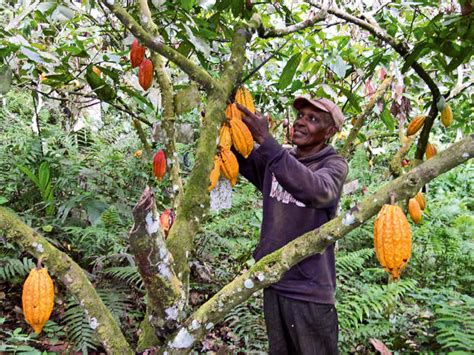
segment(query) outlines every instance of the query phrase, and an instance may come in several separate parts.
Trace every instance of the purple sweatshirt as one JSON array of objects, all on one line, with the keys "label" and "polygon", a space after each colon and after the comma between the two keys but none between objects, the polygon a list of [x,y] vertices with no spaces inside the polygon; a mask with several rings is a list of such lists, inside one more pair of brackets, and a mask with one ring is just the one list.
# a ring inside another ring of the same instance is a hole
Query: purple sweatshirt
[{"label": "purple sweatshirt", "polygon": [[[240,172],[263,193],[263,217],[260,241],[253,254],[256,261],[266,255],[282,247],[295,238],[324,224],[335,216],[343,185],[348,172],[347,162],[331,146],[327,146],[314,155],[297,159],[294,150],[286,150],[271,137],[268,137],[259,148],[253,150],[247,160],[237,154]],[[299,300],[327,304],[333,304],[336,283],[334,245],[330,245],[322,254],[313,255],[291,268],[280,281],[270,286],[283,296]]]}]

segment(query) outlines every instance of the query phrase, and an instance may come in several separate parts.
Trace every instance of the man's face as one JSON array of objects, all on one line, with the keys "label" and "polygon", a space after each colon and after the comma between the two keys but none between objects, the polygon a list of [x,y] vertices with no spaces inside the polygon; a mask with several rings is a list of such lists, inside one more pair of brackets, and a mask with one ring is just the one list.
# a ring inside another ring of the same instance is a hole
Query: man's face
[{"label": "man's face", "polygon": [[311,106],[304,106],[299,111],[296,119],[293,125],[294,130],[292,142],[299,147],[307,147],[316,146],[324,142],[331,137],[337,131],[332,118],[328,113]]}]

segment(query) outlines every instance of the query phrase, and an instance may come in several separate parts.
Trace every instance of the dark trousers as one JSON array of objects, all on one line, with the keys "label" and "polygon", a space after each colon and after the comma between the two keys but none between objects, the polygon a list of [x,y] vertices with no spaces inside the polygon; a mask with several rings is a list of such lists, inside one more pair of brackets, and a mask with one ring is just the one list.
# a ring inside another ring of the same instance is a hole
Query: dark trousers
[{"label": "dark trousers", "polygon": [[269,355],[292,354],[304,354],[313,355],[338,354],[337,341],[338,343],[338,321],[335,306],[331,304],[321,304],[302,301],[292,299],[278,295],[274,290],[267,288],[264,291],[264,312],[267,331],[269,342]]}]

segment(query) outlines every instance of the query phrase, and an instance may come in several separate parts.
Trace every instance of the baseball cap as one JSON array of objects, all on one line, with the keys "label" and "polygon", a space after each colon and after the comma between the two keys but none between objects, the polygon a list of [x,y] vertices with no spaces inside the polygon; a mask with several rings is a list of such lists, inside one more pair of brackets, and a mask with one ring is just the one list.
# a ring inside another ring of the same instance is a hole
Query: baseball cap
[{"label": "baseball cap", "polygon": [[337,105],[330,100],[326,98],[308,98],[303,96],[299,96],[294,100],[293,107],[298,110],[305,106],[313,106],[321,110],[330,114],[333,119],[338,130],[341,130],[344,120],[344,116],[342,112]]}]

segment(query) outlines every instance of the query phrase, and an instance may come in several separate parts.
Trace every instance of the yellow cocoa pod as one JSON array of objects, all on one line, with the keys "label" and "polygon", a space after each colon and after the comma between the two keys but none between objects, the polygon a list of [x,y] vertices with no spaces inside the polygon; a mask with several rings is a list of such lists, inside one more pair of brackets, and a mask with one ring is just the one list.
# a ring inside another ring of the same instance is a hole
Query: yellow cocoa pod
[{"label": "yellow cocoa pod", "polygon": [[220,169],[221,161],[219,157],[220,156],[215,156],[214,159],[214,166],[210,174],[210,185],[208,188],[209,193],[211,191],[216,187],[220,174]]},{"label": "yellow cocoa pod", "polygon": [[230,150],[231,147],[233,142],[232,143],[231,129],[229,125],[227,124],[223,124],[220,130],[219,141],[219,146],[223,148],[223,149]]},{"label": "yellow cocoa pod", "polygon": [[237,159],[233,153],[229,150],[222,149],[219,154],[220,160],[220,170],[225,178],[229,180],[233,187],[236,183],[239,171],[239,167]]},{"label": "yellow cocoa pod", "polygon": [[407,131],[407,136],[409,136],[413,135],[419,131],[423,126],[426,118],[426,116],[422,115],[417,115],[410,123],[408,126]]},{"label": "yellow cocoa pod", "polygon": [[230,120],[230,127],[232,138],[232,140],[236,150],[243,156],[247,158],[251,152],[253,148],[253,139],[252,135],[250,131],[244,122],[240,120]]},{"label": "yellow cocoa pod", "polygon": [[435,145],[434,144],[428,143],[426,146],[425,155],[427,160],[430,159],[437,154],[437,150]]},{"label": "yellow cocoa pod", "polygon": [[236,102],[244,106],[250,111],[255,114],[255,108],[252,96],[249,90],[248,91],[245,87],[241,87],[236,91],[235,102]]},{"label": "yellow cocoa pod", "polygon": [[451,107],[447,104],[446,103],[445,107],[441,113],[441,119],[442,123],[445,127],[449,127],[452,124],[453,120],[453,115]]},{"label": "yellow cocoa pod", "polygon": [[39,334],[51,315],[54,304],[54,285],[52,280],[45,268],[36,268],[31,270],[23,286],[22,295],[22,305],[25,318],[27,322],[34,330],[36,334]]},{"label": "yellow cocoa pod", "polygon": [[411,198],[410,200],[409,198],[408,209],[411,218],[415,224],[419,224],[422,218],[422,213],[421,208],[418,202],[415,198]]},{"label": "yellow cocoa pod", "polygon": [[399,279],[401,273],[411,256],[411,233],[410,226],[406,217],[401,208],[396,205],[385,204],[377,216],[374,225],[374,245],[377,258],[384,269],[392,275],[393,279]]},{"label": "yellow cocoa pod", "polygon": [[426,202],[423,194],[420,190],[415,197],[421,209],[424,210],[426,207]]},{"label": "yellow cocoa pod", "polygon": [[227,106],[225,113],[228,119],[229,120],[238,119],[236,120],[241,120],[242,118],[242,114],[240,110],[239,111],[235,103],[232,103]]}]

